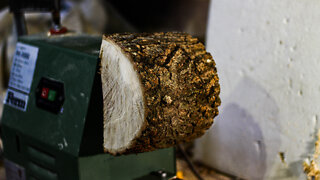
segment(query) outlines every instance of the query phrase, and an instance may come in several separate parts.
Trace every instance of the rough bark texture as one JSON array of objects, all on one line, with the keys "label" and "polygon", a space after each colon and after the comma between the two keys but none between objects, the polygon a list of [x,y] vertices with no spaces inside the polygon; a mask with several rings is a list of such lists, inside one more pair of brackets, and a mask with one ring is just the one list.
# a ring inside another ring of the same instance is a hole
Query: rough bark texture
[{"label": "rough bark texture", "polygon": [[135,138],[131,147],[124,151],[118,153],[135,153],[151,151],[156,149],[169,147],[181,142],[189,141],[201,136],[213,123],[213,118],[218,115],[218,107],[220,104],[219,94],[220,90],[217,72],[214,61],[210,53],[206,52],[204,45],[196,39],[185,33],[171,33],[135,34],[128,33],[120,34],[105,35],[102,39],[111,41],[118,45],[132,62],[135,70],[138,73],[143,91],[145,111],[145,123],[144,127],[141,131],[140,136]]}]

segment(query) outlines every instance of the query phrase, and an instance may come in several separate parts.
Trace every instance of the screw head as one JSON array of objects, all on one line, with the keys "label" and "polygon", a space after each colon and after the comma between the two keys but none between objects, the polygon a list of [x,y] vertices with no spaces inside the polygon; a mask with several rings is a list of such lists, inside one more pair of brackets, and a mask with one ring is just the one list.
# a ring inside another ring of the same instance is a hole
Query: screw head
[{"label": "screw head", "polygon": [[164,171],[161,175],[162,179],[163,178],[167,177],[167,173],[165,172]]}]

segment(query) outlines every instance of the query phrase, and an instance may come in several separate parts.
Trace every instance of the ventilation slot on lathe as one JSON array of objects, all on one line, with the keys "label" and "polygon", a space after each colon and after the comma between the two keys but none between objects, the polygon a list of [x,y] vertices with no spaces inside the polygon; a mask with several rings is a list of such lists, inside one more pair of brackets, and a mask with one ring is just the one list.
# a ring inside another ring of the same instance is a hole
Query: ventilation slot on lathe
[{"label": "ventilation slot on lathe", "polygon": [[48,153],[33,147],[28,146],[27,149],[27,153],[29,160],[27,167],[33,179],[43,179],[54,180],[58,180],[58,176],[55,169],[56,169],[55,164],[56,162],[54,156]]}]

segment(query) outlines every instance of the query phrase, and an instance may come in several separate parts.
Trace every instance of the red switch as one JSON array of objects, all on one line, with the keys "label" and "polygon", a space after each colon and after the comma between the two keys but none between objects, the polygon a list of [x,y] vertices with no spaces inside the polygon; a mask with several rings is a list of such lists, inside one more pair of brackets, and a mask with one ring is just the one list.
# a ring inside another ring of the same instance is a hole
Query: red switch
[{"label": "red switch", "polygon": [[49,92],[49,88],[42,88],[41,95],[42,98],[47,99],[48,97]]}]

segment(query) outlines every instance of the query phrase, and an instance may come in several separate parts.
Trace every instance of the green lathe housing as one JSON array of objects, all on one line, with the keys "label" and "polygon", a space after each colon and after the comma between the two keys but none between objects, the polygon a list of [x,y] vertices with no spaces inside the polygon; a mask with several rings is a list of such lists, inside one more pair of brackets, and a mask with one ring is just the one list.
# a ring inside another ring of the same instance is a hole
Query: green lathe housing
[{"label": "green lathe housing", "polygon": [[[103,111],[101,81],[99,71],[99,55],[101,38],[87,35],[50,37],[37,35],[21,37],[19,41],[22,53],[16,50],[15,58],[11,72],[8,92],[6,97],[2,120],[2,132],[7,180],[15,179],[42,180],[101,180],[166,179],[153,174],[152,172],[164,171],[169,175],[174,175],[176,171],[174,148],[164,149],[146,153],[117,156],[113,156],[103,153]],[[28,49],[24,49],[24,44],[38,50],[36,54],[34,69],[25,67],[33,67],[26,60],[31,59],[32,53],[28,54]],[[27,83],[19,81],[25,74],[31,80],[29,88],[20,88]],[[20,56],[26,66],[17,64]]]}]

